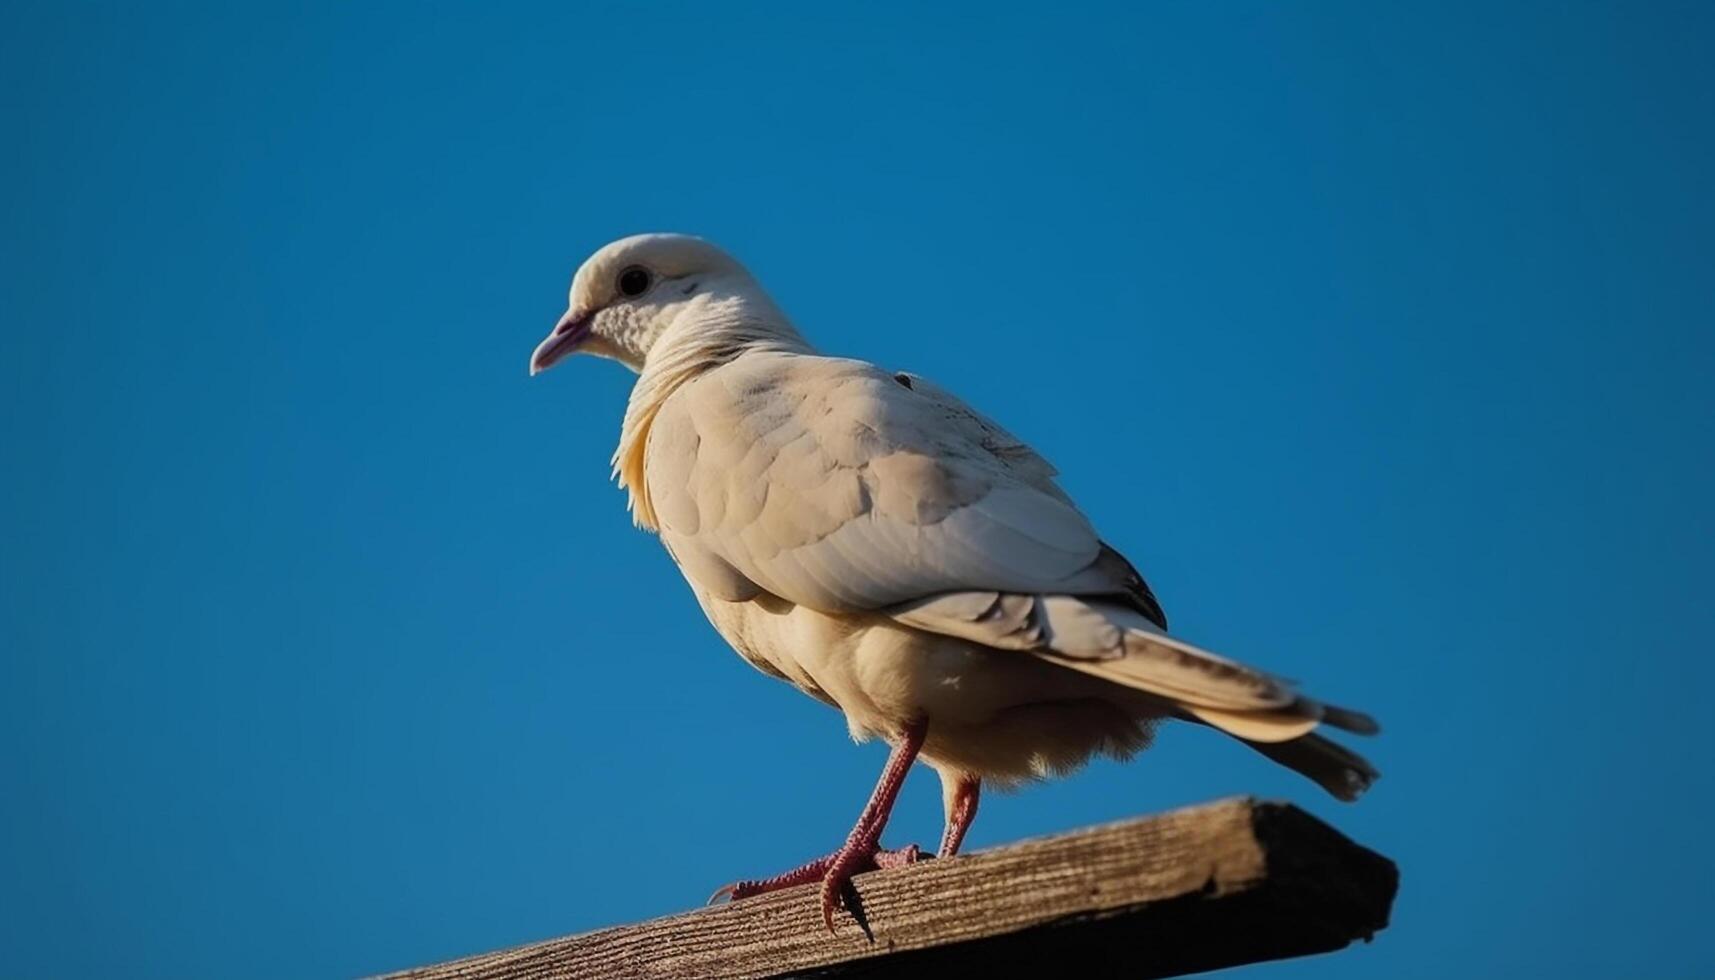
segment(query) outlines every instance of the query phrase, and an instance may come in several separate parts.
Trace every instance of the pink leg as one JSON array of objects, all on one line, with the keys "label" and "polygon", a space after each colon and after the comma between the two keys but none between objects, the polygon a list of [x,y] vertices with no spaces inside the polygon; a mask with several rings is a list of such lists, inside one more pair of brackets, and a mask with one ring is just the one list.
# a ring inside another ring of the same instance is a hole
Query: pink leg
[{"label": "pink leg", "polygon": [[895,744],[875,790],[842,848],[832,854],[771,878],[738,882],[718,890],[710,901],[726,896],[735,900],[766,892],[819,880],[822,884],[821,895],[824,921],[832,932],[834,910],[842,905],[841,890],[854,874],[873,868],[892,868],[912,863],[922,856],[915,844],[899,851],[882,850],[879,845],[881,835],[905,778],[923,744],[927,730],[927,722],[919,721],[909,726]]},{"label": "pink leg", "polygon": [[976,814],[980,793],[980,780],[974,777],[963,776],[943,785],[946,813],[946,824],[937,857],[946,858],[956,855]]},{"label": "pink leg", "polygon": [[919,720],[909,725],[895,745],[876,787],[845,844],[835,855],[822,881],[821,897],[824,921],[830,932],[834,931],[833,916],[835,909],[843,904],[841,889],[851,877],[874,862],[881,835],[907,774],[922,746],[927,732],[927,721]]}]

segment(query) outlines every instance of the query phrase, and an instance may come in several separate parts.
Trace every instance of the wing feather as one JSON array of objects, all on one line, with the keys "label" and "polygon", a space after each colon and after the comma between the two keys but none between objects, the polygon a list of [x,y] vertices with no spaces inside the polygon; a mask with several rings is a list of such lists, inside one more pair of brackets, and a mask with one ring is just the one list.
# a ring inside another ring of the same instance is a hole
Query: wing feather
[{"label": "wing feather", "polygon": [[754,351],[691,380],[666,400],[653,421],[645,456],[645,477],[664,540],[673,554],[712,554],[758,589],[827,612],[873,610],[929,595],[976,588],[1031,593],[1058,592],[1124,594],[1128,587],[1089,522],[1052,482],[1052,468],[1019,442],[938,390],[905,383],[863,361]]},{"label": "wing feather", "polygon": [[1279,713],[1295,722],[1307,716],[1311,728],[1321,716],[1318,706],[1298,695],[1286,681],[1214,654],[1163,633],[1137,611],[1110,601],[1062,595],[1009,595],[991,592],[975,592],[931,597],[889,609],[894,618],[912,626],[976,641],[992,647],[1030,652],[1070,668],[1161,697],[1196,712],[1208,709],[1211,720],[1242,713],[1257,732],[1267,731],[1269,717]]}]

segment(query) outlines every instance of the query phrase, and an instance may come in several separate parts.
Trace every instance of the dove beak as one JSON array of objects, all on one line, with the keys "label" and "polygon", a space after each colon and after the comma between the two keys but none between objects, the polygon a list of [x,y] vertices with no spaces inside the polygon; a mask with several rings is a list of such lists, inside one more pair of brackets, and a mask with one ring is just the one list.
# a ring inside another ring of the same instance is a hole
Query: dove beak
[{"label": "dove beak", "polygon": [[578,344],[589,335],[595,312],[568,308],[548,337],[539,344],[533,353],[530,362],[530,372],[532,376],[544,371],[574,351]]}]

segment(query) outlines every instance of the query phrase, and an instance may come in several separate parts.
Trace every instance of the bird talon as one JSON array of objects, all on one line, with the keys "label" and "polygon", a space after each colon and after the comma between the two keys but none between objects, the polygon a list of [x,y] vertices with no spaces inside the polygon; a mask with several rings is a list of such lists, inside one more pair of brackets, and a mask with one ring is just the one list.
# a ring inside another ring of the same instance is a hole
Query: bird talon
[{"label": "bird talon", "polygon": [[894,851],[879,849],[872,854],[871,861],[875,868],[884,870],[907,866],[934,856],[926,853],[917,844],[910,844],[905,847]]},{"label": "bird talon", "polygon": [[834,919],[836,910],[850,908],[846,893],[848,889],[856,892],[852,880],[857,874],[872,870],[888,870],[907,866],[931,857],[914,843],[897,850],[888,850],[872,844],[843,849],[832,856],[822,880],[821,897],[824,922],[830,933],[836,931]]},{"label": "bird talon", "polygon": [[738,900],[740,889],[746,882],[734,882],[720,887],[705,902],[705,906],[712,906],[724,900],[729,903]]}]

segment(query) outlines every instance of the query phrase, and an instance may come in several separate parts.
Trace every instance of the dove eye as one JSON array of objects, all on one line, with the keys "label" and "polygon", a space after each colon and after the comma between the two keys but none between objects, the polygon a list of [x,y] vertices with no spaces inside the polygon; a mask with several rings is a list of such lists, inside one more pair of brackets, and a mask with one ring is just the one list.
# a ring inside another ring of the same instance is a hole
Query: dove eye
[{"label": "dove eye", "polygon": [[636,297],[647,291],[651,285],[652,277],[648,270],[640,267],[631,267],[621,272],[618,279],[618,288],[620,293],[627,297]]}]

